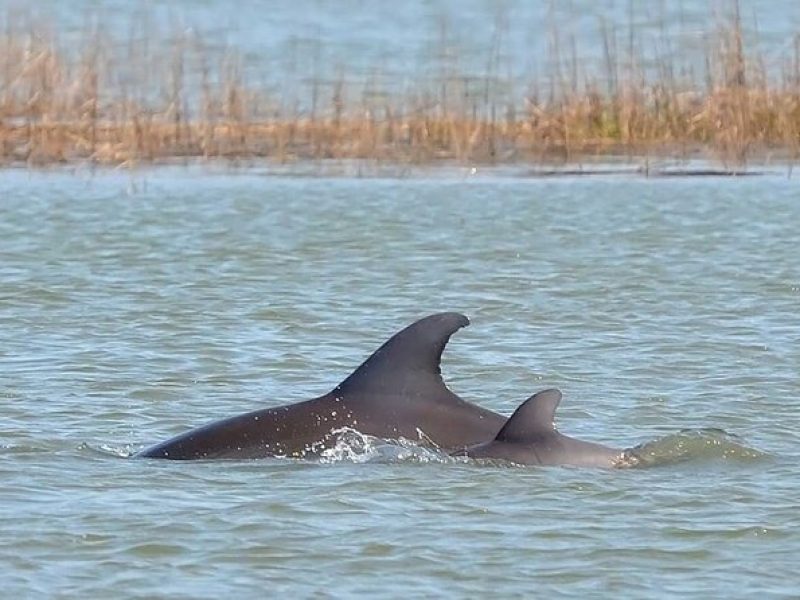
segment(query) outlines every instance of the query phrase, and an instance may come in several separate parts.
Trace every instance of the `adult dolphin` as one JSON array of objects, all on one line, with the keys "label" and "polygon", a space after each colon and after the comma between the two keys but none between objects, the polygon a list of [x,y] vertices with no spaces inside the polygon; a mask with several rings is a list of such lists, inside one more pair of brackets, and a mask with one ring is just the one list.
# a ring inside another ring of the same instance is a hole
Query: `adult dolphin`
[{"label": "adult dolphin", "polygon": [[375,437],[419,439],[421,434],[438,446],[447,449],[462,448],[493,439],[506,421],[505,417],[463,400],[448,389],[441,377],[440,364],[441,355],[451,335],[470,322],[464,315],[450,312],[428,316],[414,323],[388,340],[346,379],[327,394],[304,402],[258,410],[199,427],[140,452],[137,456],[180,460],[282,456],[301,457],[317,452],[335,443],[337,429],[350,428]]},{"label": "adult dolphin", "polygon": [[610,467],[630,466],[625,462],[627,457],[624,451],[599,444],[575,439],[562,434],[557,431],[554,424],[555,413],[563,395],[556,389],[549,389],[537,393],[520,405],[492,441],[487,442],[462,450],[459,454],[475,458],[499,459],[526,465],[564,465],[584,467]]}]

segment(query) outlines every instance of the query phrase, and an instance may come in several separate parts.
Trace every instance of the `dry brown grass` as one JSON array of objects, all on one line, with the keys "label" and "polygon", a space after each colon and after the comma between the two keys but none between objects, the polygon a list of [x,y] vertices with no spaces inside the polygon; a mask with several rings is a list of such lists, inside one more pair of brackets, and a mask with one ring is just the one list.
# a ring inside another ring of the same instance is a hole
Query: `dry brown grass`
[{"label": "dry brown grass", "polygon": [[212,51],[204,47],[199,36],[158,39],[158,48],[168,48],[167,59],[155,56],[146,40],[128,40],[126,52],[112,51],[127,44],[107,39],[98,27],[88,27],[79,41],[64,49],[57,31],[10,14],[0,38],[0,164],[44,165],[82,161],[113,165],[191,158],[298,160],[361,159],[418,164],[445,161],[492,163],[521,162],[581,162],[593,157],[622,156],[653,158],[712,157],[734,171],[753,159],[775,154],[792,163],[800,153],[800,35],[795,41],[795,52],[782,63],[778,78],[768,72],[758,51],[747,53],[736,4],[734,9],[710,35],[703,55],[695,59],[706,66],[701,77],[675,76],[681,69],[662,56],[655,80],[646,76],[634,59],[634,51],[618,57],[614,35],[604,30],[606,73],[581,73],[574,58],[552,60],[549,89],[533,88],[520,107],[492,90],[512,84],[498,79],[490,56],[484,94],[467,93],[469,78],[449,71],[410,94],[378,94],[347,82],[343,76],[331,83],[325,106],[314,84],[310,97],[283,101],[245,81],[241,64],[232,50]]}]

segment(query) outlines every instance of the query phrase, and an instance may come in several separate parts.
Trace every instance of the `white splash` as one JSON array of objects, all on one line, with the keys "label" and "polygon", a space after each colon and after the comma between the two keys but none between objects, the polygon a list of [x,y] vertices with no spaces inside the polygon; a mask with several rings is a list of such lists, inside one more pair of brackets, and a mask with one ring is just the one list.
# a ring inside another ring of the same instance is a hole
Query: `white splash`
[{"label": "white splash", "polygon": [[321,451],[318,456],[321,463],[329,463],[347,461],[357,463],[377,462],[382,463],[412,462],[419,463],[439,462],[440,463],[453,462],[454,459],[431,444],[426,436],[419,430],[419,440],[410,440],[402,437],[395,440],[387,440],[364,434],[353,428],[346,427],[332,431],[336,440],[334,445]]}]

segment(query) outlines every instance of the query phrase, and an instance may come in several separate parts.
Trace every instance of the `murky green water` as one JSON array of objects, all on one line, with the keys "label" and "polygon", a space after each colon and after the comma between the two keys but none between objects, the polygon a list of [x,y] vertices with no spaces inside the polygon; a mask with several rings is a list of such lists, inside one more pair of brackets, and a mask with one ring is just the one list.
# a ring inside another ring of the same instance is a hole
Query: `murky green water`
[{"label": "murky green water", "polygon": [[[137,175],[101,174],[94,177],[5,171],[0,176],[0,566],[7,597],[176,598],[261,597],[292,593],[302,596],[542,596],[552,593],[590,597],[790,597],[798,595],[799,436],[800,193],[797,182],[779,176],[739,179],[534,179],[450,176],[406,179],[284,178],[163,169]],[[195,425],[262,406],[304,399],[328,391],[391,334],[422,315],[443,310],[462,310],[474,324],[452,337],[442,368],[450,386],[464,397],[508,414],[534,390],[556,385],[565,392],[558,425],[567,434],[616,445],[668,444],[673,457],[652,468],[616,471],[476,465],[401,446],[369,448],[313,463],[284,460],[180,463],[125,459],[130,453]]]}]

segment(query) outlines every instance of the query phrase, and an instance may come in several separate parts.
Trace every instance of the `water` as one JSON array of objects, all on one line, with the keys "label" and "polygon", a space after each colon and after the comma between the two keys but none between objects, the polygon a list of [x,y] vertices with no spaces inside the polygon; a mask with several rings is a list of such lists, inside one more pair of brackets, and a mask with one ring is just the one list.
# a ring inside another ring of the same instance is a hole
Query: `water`
[{"label": "water", "polygon": [[[172,59],[174,48],[158,49],[141,43],[169,37],[180,39],[186,48],[200,46],[213,52],[207,57],[213,73],[229,49],[239,56],[248,85],[267,93],[267,104],[278,101],[307,114],[314,97],[320,106],[331,106],[337,83],[344,81],[353,86],[345,100],[367,107],[387,93],[396,100],[429,94],[439,103],[442,83],[450,79],[449,102],[459,102],[458,94],[468,94],[475,102],[489,93],[499,107],[510,103],[524,110],[526,96],[548,96],[555,81],[569,84],[574,76],[604,90],[609,72],[605,44],[623,78],[630,61],[635,61],[638,75],[669,86],[689,78],[702,88],[708,63],[722,43],[713,36],[719,27],[729,26],[734,0],[687,0],[651,2],[624,0],[568,0],[557,2],[514,0],[413,0],[398,2],[272,0],[269,5],[253,0],[238,1],[234,12],[221,0],[128,2],[117,0],[39,0],[34,4],[13,0],[0,0],[0,25],[7,14],[31,14],[35,23],[57,33],[63,50],[70,50],[94,28],[100,28],[103,53],[117,53],[116,72],[108,76],[123,85],[134,85],[137,94],[166,94],[166,89],[144,90],[140,87],[157,85],[140,73],[123,73],[120,69],[134,51],[133,63],[154,57],[153,72],[159,72]],[[800,3],[793,0],[738,0],[746,54],[759,74],[761,69],[777,80],[792,70],[796,34],[800,29]],[[200,59],[189,59],[183,83],[195,97],[199,92]],[[628,57],[632,43],[634,59]]]},{"label": "water", "polygon": [[[800,212],[796,181],[777,175],[748,178],[526,178],[453,172],[401,179],[269,177],[258,171],[214,172],[165,168],[140,174],[0,172],[0,568],[6,597],[171,598],[261,597],[286,593],[322,597],[422,595],[474,597],[491,592],[504,596],[559,594],[592,597],[707,597],[796,596],[800,479],[797,463],[800,272],[796,255]],[[557,422],[564,433],[661,457],[649,468],[609,471],[469,463],[408,445],[357,441],[317,462],[282,460],[177,463],[124,458],[141,448],[198,424],[259,407],[307,398],[328,391],[391,334],[422,315],[443,310],[463,310],[473,322],[454,336],[444,354],[444,379],[461,396],[508,414],[533,391],[554,385],[565,393]]]}]

